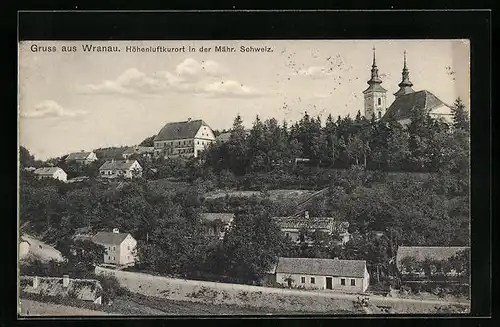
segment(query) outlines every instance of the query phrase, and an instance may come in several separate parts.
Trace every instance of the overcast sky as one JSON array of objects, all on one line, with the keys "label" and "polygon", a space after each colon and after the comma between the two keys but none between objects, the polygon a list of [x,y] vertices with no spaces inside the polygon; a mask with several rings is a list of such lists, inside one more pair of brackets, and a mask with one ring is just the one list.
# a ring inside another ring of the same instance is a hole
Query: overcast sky
[{"label": "overcast sky", "polygon": [[[296,122],[305,111],[314,116],[321,115],[323,122],[330,113],[335,117],[349,114],[354,117],[359,109],[363,112],[363,90],[367,87],[372,61],[372,48],[376,47],[377,63],[384,87],[388,90],[388,106],[394,99],[393,93],[398,90],[403,62],[403,51],[407,50],[407,62],[414,90],[429,90],[449,105],[459,96],[469,105],[469,43],[463,40],[417,40],[405,41],[364,40],[349,41],[329,40],[295,41],[161,41],[133,42],[25,42],[20,45],[19,55],[20,69],[19,79],[20,143],[40,160],[83,149],[87,150],[109,146],[133,145],[154,134],[167,122],[195,119],[203,119],[214,129],[230,128],[234,118],[239,112],[245,125],[250,127],[257,114],[263,119],[274,117],[280,121]],[[174,47],[178,46],[207,47],[226,45],[235,47],[237,52],[229,53],[201,52],[171,53],[127,53],[124,48],[128,45]],[[118,53],[82,52],[81,44],[116,45],[122,50]],[[256,53],[240,53],[240,45],[258,47],[267,46],[274,52]],[[34,44],[45,47],[56,46],[57,52],[33,52],[30,47]],[[62,45],[77,46],[77,52],[64,54],[61,50]]]}]

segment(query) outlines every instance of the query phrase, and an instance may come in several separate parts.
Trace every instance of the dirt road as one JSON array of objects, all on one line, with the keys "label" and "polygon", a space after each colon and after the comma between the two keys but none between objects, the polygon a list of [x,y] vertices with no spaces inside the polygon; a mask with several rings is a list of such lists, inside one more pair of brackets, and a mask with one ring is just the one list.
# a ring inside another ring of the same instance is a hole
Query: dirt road
[{"label": "dirt road", "polygon": [[20,312],[20,317],[41,316],[91,316],[114,315],[109,313],[105,312],[67,306],[57,304],[47,303],[24,299],[21,299]]}]

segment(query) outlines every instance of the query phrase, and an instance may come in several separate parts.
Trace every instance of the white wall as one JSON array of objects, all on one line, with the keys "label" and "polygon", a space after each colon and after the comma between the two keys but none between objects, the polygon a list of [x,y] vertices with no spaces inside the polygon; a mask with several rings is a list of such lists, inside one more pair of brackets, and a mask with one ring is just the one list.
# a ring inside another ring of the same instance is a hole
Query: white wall
[{"label": "white wall", "polygon": [[[276,280],[277,282],[286,286],[288,285],[287,278],[290,277],[293,279],[292,284],[295,287],[302,286],[307,289],[326,289],[326,277],[332,277],[332,290],[340,290],[344,292],[364,292],[368,286],[365,280],[367,278],[362,278],[342,276],[309,275],[303,274],[292,274],[276,273]],[[351,286],[351,279],[355,279],[355,286]],[[345,285],[340,284],[342,279],[346,280],[345,281]],[[315,278],[314,285],[311,281],[311,277]],[[306,278],[305,279],[305,283],[302,283],[302,277]]]},{"label": "white wall", "polygon": [[119,248],[118,263],[118,264],[123,265],[129,264],[134,262],[135,261],[134,254],[134,250],[137,244],[137,241],[130,235],[128,235],[121,244]]}]

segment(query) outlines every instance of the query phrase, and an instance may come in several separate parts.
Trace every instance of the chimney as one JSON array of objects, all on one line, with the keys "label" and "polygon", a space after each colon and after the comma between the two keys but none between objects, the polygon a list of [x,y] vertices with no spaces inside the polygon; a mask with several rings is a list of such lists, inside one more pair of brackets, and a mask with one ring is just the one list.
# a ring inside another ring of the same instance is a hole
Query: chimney
[{"label": "chimney", "polygon": [[63,275],[63,287],[65,287],[65,288],[69,286],[69,275]]},{"label": "chimney", "polygon": [[36,289],[39,285],[39,278],[38,276],[34,276],[33,279],[33,288]]},{"label": "chimney", "polygon": [[119,229],[117,228],[113,228],[113,233],[119,233]]},{"label": "chimney", "polygon": [[309,218],[309,212],[307,211],[305,211],[304,215],[306,220],[307,219]]}]

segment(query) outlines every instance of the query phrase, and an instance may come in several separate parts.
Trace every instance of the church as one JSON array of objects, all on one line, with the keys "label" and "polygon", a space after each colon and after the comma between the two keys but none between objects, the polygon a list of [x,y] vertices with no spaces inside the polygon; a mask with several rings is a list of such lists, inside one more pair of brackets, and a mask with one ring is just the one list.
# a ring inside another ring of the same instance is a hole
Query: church
[{"label": "church", "polygon": [[443,102],[434,94],[426,90],[414,91],[412,87],[413,85],[409,77],[409,72],[406,60],[406,50],[404,53],[404,63],[402,73],[402,81],[398,84],[399,90],[394,94],[395,100],[388,108],[386,100],[387,90],[381,86],[382,80],[379,78],[374,47],[373,52],[373,60],[371,72],[371,78],[367,82],[370,87],[363,91],[364,97],[364,117],[370,120],[374,114],[377,120],[386,121],[391,118],[393,118],[404,126],[409,125],[412,110],[417,109],[429,114],[431,117],[441,119],[448,123],[452,122],[452,114],[451,107]]}]

